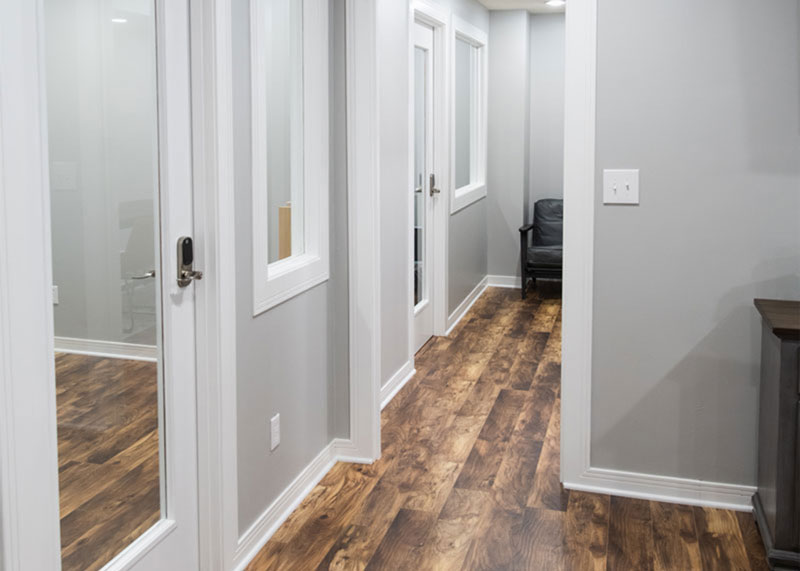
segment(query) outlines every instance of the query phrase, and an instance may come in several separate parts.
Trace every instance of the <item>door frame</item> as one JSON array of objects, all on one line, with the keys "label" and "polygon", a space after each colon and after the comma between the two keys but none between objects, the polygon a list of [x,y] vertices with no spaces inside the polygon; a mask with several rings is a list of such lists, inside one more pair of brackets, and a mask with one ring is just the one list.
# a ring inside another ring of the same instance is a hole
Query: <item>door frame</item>
[{"label": "door frame", "polygon": [[[56,421],[55,376],[50,251],[49,199],[47,169],[44,81],[40,71],[44,66],[43,39],[40,33],[40,20],[43,10],[42,0],[1,0],[0,5],[0,191],[0,399],[0,503],[2,510],[0,553],[3,570],[10,571],[29,569],[59,569],[61,563]],[[25,379],[24,384],[13,379]]]},{"label": "door frame", "polygon": [[[430,262],[431,274],[430,299],[433,315],[433,336],[446,336],[448,312],[447,286],[448,278],[448,244],[451,186],[449,117],[450,85],[450,42],[451,12],[447,8],[426,0],[412,0],[409,4],[408,29],[409,86],[408,105],[408,190],[415,186],[414,175],[414,24],[418,22],[431,27],[433,31],[433,76],[434,80],[433,111],[434,164],[446,166],[435,174],[441,191],[434,206],[433,227],[430,238],[433,242],[433,258]],[[415,355],[415,336],[414,273],[414,201],[412,193],[407,192],[408,260],[408,345],[409,361],[413,366]]]},{"label": "door frame", "polygon": [[596,132],[597,24],[597,0],[581,0],[569,3],[566,13],[565,65],[564,240],[564,259],[562,327],[561,441],[560,454],[561,480],[566,488],[574,489],[584,486],[591,467],[591,387],[592,373],[594,248]]},{"label": "door frame", "polygon": [[[22,569],[59,569],[61,564],[56,401],[53,324],[51,240],[44,60],[44,1],[4,0],[0,4],[0,153],[0,357],[0,392],[2,403],[0,452],[2,515],[2,563],[7,571]],[[127,569],[153,551],[159,543],[178,528],[176,521],[162,519],[128,546],[127,550],[108,563],[105,569]],[[195,409],[182,407],[177,403],[194,401],[194,386],[183,385],[165,387],[171,394],[165,403],[168,410],[164,445],[176,450],[175,433],[168,425],[177,417],[194,419]],[[184,148],[171,144],[166,132],[175,126],[172,120],[158,125],[160,152],[186,164],[192,157]],[[180,515],[197,526],[193,486],[178,487],[173,469],[166,476],[167,498],[189,493],[192,505]],[[161,269],[173,266],[175,253],[168,247],[174,235],[185,229],[175,226],[163,235]],[[171,59],[179,52],[164,46],[159,52],[158,81],[165,81],[164,66],[179,67],[183,62]],[[164,36],[163,24],[155,29],[160,46],[179,45],[188,37]],[[157,21],[165,22],[181,15],[179,11],[169,16],[170,5],[157,4]],[[184,104],[172,101],[173,89],[159,93],[159,107],[174,104],[179,111]],[[161,198],[162,226],[169,217],[169,197]],[[170,456],[172,462],[191,464],[196,460],[188,449],[189,457]],[[163,170],[162,184],[172,184],[168,169]],[[187,509],[186,497],[172,509]],[[173,120],[188,123],[188,115]],[[168,366],[174,368],[180,365],[173,360]],[[164,319],[172,319],[174,307]],[[165,344],[169,346],[174,340],[167,337]],[[189,69],[183,70],[188,81]]]}]

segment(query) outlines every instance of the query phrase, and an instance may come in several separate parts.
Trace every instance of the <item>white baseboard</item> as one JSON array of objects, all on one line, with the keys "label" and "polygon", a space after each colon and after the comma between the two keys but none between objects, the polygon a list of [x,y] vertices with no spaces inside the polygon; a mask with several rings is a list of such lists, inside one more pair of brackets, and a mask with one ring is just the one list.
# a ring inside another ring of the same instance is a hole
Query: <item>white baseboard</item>
[{"label": "white baseboard", "polygon": [[357,450],[351,441],[346,439],[335,439],[330,442],[273,502],[240,538],[234,557],[234,570],[241,571],[254,558],[277,530],[335,464],[339,461],[362,463],[371,462],[357,456]]},{"label": "white baseboard", "polygon": [[413,359],[409,359],[381,388],[380,393],[381,411],[385,408],[394,397],[416,373],[414,365]]},{"label": "white baseboard", "polygon": [[152,345],[146,345],[74,338],[62,337],[55,337],[54,342],[56,352],[87,355],[91,356],[132,360],[149,361],[153,362],[157,360],[157,347]]},{"label": "white baseboard", "polygon": [[511,288],[520,289],[521,287],[521,276],[516,276],[488,275],[488,286],[493,287]]},{"label": "white baseboard", "polygon": [[583,491],[664,502],[743,511],[752,511],[752,497],[756,490],[754,486],[737,485],[639,473],[628,472],[597,468],[590,468],[575,481],[563,483],[565,488]]},{"label": "white baseboard", "polygon": [[445,335],[449,335],[458,323],[485,291],[488,285],[488,276],[484,277],[450,315],[447,320],[447,329]]}]

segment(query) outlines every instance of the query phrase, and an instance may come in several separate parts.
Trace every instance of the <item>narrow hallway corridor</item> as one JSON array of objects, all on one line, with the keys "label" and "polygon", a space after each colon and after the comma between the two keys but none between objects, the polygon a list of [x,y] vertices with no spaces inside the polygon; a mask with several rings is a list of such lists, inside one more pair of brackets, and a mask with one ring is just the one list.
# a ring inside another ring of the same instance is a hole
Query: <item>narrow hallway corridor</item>
[{"label": "narrow hallway corridor", "polygon": [[383,456],[374,466],[338,463],[280,528],[247,569],[254,571],[278,569],[575,569],[766,569],[764,551],[751,514],[659,503],[562,490],[559,481],[561,300],[558,286],[545,286],[522,301],[518,290],[489,288],[448,337],[435,337],[416,355],[417,374],[382,412]]}]

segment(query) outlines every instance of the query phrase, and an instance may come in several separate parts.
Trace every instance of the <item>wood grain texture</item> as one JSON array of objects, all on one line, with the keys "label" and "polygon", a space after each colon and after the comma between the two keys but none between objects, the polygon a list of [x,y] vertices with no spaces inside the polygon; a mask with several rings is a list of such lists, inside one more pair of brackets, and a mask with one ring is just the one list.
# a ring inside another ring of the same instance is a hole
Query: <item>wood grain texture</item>
[{"label": "wood grain texture", "polygon": [[693,509],[690,507],[653,501],[650,503],[655,551],[655,569],[666,571],[673,569],[702,569],[702,564],[698,542]]},{"label": "wood grain texture", "polygon": [[[371,467],[338,463],[287,520],[249,566],[250,571],[281,569],[422,570],[500,569],[598,571],[605,569],[721,569],[714,560],[706,568],[692,508],[562,490],[559,480],[560,395],[560,304],[558,295],[541,288],[522,301],[517,290],[489,288],[447,338],[434,338],[416,355],[417,374],[382,412],[382,458]],[[730,562],[747,551],[754,571],[765,558],[757,549],[745,520],[736,546],[718,543],[719,548],[731,550]],[[737,518],[729,512],[712,518]]]},{"label": "wood grain texture", "polygon": [[747,555],[736,515],[729,511],[695,507],[694,514],[703,566],[706,569],[746,570],[751,568]]},{"label": "wood grain texture", "polygon": [[55,358],[56,368],[62,568],[66,570],[98,570],[160,519],[160,508],[157,374],[156,363],[58,353]]},{"label": "wood grain texture", "polygon": [[635,569],[645,571],[654,569],[654,546],[650,505],[648,501],[643,500],[612,497],[610,504],[608,550],[608,563],[607,568],[611,570],[630,570]]}]

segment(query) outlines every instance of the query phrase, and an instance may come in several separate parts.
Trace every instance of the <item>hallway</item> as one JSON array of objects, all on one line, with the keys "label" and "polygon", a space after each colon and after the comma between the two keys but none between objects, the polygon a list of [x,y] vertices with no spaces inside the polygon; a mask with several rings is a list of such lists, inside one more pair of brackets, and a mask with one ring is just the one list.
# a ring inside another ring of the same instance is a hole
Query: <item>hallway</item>
[{"label": "hallway", "polygon": [[374,466],[338,463],[275,534],[248,567],[251,571],[273,569],[625,569],[767,569],[762,545],[751,514],[665,504],[561,490],[559,482],[560,290],[540,290],[521,302],[518,290],[489,288],[449,337],[434,338],[416,355],[417,374],[382,412],[383,456]]}]

